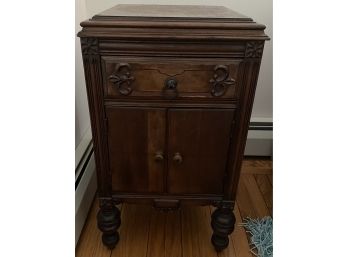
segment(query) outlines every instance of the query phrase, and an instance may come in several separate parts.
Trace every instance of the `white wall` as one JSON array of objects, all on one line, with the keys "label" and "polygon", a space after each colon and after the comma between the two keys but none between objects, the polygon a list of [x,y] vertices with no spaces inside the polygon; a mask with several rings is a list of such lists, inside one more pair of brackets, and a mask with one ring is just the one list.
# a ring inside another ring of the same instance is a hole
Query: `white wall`
[{"label": "white wall", "polygon": [[[221,0],[217,1],[199,0],[177,0],[173,1],[167,0],[106,0],[102,1],[88,0],[77,0],[76,19],[77,21],[76,26],[77,32],[80,28],[77,24],[83,20],[91,17],[96,14],[117,4],[123,3],[134,4],[161,4],[204,5],[222,5],[253,18],[254,20],[267,26],[266,32],[272,39],[273,33],[272,0],[252,0],[248,1],[242,0]],[[252,116],[252,120],[272,121],[272,88],[273,84],[272,77],[273,66],[272,45],[272,40],[265,43],[264,56],[262,62]],[[78,143],[89,126],[86,92],[84,82],[79,41],[77,38],[76,51],[76,141]]]},{"label": "white wall", "polygon": [[[88,110],[87,96],[86,92],[84,74],[82,60],[81,49],[80,44],[80,40],[76,35],[75,42],[75,148],[77,148],[83,137],[90,127],[89,113]],[[81,29],[80,22],[88,18],[85,0],[76,0],[75,5],[76,10],[75,23],[75,36]]]}]

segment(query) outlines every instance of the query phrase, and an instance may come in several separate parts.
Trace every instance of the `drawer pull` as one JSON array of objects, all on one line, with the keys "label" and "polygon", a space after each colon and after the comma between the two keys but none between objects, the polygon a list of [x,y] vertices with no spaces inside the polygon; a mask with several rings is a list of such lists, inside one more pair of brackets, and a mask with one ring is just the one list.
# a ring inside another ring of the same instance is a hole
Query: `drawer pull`
[{"label": "drawer pull", "polygon": [[173,99],[177,97],[178,93],[177,89],[177,85],[178,83],[176,79],[172,77],[170,77],[166,79],[164,84],[165,84],[164,88],[163,89],[163,96],[167,99]]},{"label": "drawer pull", "polygon": [[235,81],[233,78],[229,77],[229,70],[227,66],[223,65],[216,65],[214,69],[214,74],[213,79],[209,80],[211,81],[209,82],[213,84],[212,88],[211,93],[213,96],[218,97],[224,95],[228,87],[232,85],[235,85]]},{"label": "drawer pull", "polygon": [[181,164],[183,161],[183,159],[180,153],[179,154],[178,152],[174,154],[173,161],[177,163],[177,164]]},{"label": "drawer pull", "polygon": [[109,81],[113,83],[117,87],[120,94],[125,95],[129,95],[132,91],[131,83],[135,80],[133,76],[131,76],[131,68],[129,64],[127,63],[118,63],[116,66],[113,74],[108,77]]},{"label": "drawer pull", "polygon": [[158,162],[162,162],[164,159],[163,152],[162,151],[158,151],[157,153],[156,151],[155,157],[155,161]]}]

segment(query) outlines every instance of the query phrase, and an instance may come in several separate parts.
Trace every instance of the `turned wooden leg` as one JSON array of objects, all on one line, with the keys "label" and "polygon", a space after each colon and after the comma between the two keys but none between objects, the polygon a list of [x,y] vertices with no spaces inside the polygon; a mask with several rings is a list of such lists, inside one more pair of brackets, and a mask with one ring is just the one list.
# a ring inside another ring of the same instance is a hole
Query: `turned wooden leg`
[{"label": "turned wooden leg", "polygon": [[212,216],[211,225],[213,229],[213,234],[211,240],[212,243],[217,251],[220,251],[224,249],[228,246],[229,242],[228,235],[232,233],[234,229],[235,219],[232,208],[230,204],[228,205],[220,204],[217,209],[213,212]]},{"label": "turned wooden leg", "polygon": [[97,215],[98,228],[103,232],[102,239],[103,244],[109,248],[112,249],[115,247],[119,240],[119,234],[117,230],[119,227],[121,222],[120,217],[120,213],[119,209],[115,206],[115,204],[111,199],[109,200],[101,199],[100,202],[100,209]]}]

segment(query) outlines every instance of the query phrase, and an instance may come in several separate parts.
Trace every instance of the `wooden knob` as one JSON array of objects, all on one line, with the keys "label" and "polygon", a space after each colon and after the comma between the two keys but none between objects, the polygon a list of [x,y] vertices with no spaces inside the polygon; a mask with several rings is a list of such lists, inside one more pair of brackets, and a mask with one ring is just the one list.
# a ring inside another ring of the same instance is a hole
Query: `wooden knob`
[{"label": "wooden knob", "polygon": [[178,83],[176,79],[172,77],[170,77],[166,79],[164,87],[162,91],[164,98],[169,99],[173,99],[177,97],[178,95],[177,87]]},{"label": "wooden knob", "polygon": [[155,157],[155,161],[158,162],[162,162],[164,159],[163,152],[162,151],[158,151],[157,153],[156,151]]},{"label": "wooden knob", "polygon": [[181,164],[183,161],[183,159],[180,153],[178,153],[178,152],[174,154],[173,161],[179,164]]}]

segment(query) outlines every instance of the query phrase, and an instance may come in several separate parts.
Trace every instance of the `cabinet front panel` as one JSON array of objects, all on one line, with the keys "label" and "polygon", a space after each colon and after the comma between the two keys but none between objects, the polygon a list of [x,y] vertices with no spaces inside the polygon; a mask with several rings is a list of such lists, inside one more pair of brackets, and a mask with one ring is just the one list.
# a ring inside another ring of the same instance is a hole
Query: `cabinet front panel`
[{"label": "cabinet front panel", "polygon": [[202,99],[235,99],[238,97],[237,90],[238,85],[237,80],[238,68],[241,60],[224,60],[218,61],[215,59],[198,59],[158,58],[134,58],[103,56],[104,96],[111,98],[137,98],[150,97],[160,99],[185,99],[189,98]]},{"label": "cabinet front panel", "polygon": [[106,111],[108,123],[108,136],[109,160],[112,183],[112,190],[122,192],[135,192],[139,193],[146,192],[162,192],[164,184],[164,174],[165,118],[165,109],[147,108],[123,108],[107,107]]},{"label": "cabinet front panel", "polygon": [[234,118],[234,109],[217,109],[213,110],[201,109],[169,109],[168,114],[168,126],[169,130],[168,135],[168,178],[167,185],[169,193],[198,194],[223,194],[223,182],[228,154],[229,141],[233,118]]}]

